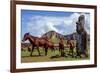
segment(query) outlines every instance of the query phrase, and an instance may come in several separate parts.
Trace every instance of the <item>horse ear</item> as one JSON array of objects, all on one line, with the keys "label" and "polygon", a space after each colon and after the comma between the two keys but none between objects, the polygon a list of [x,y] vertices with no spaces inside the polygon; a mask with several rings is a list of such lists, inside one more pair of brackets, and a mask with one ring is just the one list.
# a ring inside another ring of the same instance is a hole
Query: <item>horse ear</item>
[{"label": "horse ear", "polygon": [[30,33],[31,32],[28,32],[28,36]]},{"label": "horse ear", "polygon": [[26,33],[28,35],[31,33],[28,33],[30,32]]}]

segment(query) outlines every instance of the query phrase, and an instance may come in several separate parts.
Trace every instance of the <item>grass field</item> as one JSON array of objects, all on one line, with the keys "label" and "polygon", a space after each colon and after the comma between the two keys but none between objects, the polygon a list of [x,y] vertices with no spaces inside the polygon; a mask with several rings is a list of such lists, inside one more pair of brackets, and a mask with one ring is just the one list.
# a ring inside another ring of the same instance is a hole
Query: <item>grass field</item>
[{"label": "grass field", "polygon": [[[76,57],[72,58],[72,56],[68,55],[69,51],[68,48],[64,48],[66,49],[64,51],[66,56],[65,57],[61,57],[60,54],[59,50],[58,49],[54,51],[56,52],[52,52],[49,48],[47,56],[45,56],[45,53],[43,49],[41,48],[39,49],[41,53],[41,56],[39,56],[37,50],[36,49],[34,50],[32,56],[33,54],[32,58],[30,55],[30,51],[29,53],[26,49],[26,51],[21,51],[21,62],[23,63],[36,62],[41,62],[54,61],[67,61],[80,60],[86,60],[90,59],[89,55],[88,56],[87,58],[74,58]],[[89,50],[88,49],[88,54],[89,54]],[[74,54],[75,54],[75,53],[74,52]]]}]

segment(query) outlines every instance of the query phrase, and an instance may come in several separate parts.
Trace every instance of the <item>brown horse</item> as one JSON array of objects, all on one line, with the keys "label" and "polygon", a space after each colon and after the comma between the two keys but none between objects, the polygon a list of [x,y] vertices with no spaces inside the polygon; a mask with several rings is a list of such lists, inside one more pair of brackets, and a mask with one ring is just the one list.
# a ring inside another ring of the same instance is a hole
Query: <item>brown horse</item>
[{"label": "brown horse", "polygon": [[67,40],[66,46],[67,45],[69,49],[69,55],[71,52],[72,57],[74,57],[74,49],[76,45],[75,42],[75,40]]},{"label": "brown horse", "polygon": [[64,56],[64,38],[60,38],[59,41],[59,51],[61,52],[61,56]]},{"label": "brown horse", "polygon": [[48,37],[44,37],[44,38],[46,42],[44,43],[46,43],[44,47],[45,49],[45,55],[47,55],[48,48],[49,48],[53,51],[52,52],[55,50],[54,45],[53,41],[52,43],[51,41]]},{"label": "brown horse", "polygon": [[24,37],[22,41],[24,41],[29,40],[29,41],[32,45],[32,50],[30,56],[32,56],[32,53],[35,47],[36,47],[37,50],[40,56],[40,54],[39,47],[43,47],[45,50],[45,55],[47,55],[48,48],[52,48],[50,49],[54,50],[54,46],[52,42],[48,41],[50,40],[46,38],[43,38],[35,37],[29,34],[30,33],[25,33]]}]

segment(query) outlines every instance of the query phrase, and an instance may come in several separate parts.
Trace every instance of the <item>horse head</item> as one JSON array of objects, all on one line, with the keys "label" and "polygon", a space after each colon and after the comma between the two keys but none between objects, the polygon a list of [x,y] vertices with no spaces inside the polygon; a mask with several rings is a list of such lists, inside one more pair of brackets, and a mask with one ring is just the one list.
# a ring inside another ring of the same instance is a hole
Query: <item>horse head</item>
[{"label": "horse head", "polygon": [[25,33],[22,41],[24,42],[25,41],[28,39],[30,34],[29,33]]},{"label": "horse head", "polygon": [[60,37],[59,39],[60,41],[64,41],[64,37]]},{"label": "horse head", "polygon": [[67,40],[66,44],[70,44],[70,41],[72,40],[68,39]]}]

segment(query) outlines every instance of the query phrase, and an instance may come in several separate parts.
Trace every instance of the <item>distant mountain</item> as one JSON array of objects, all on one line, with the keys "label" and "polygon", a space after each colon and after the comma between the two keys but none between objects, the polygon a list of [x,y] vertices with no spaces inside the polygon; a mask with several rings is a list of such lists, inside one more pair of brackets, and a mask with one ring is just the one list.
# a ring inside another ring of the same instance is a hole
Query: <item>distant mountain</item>
[{"label": "distant mountain", "polygon": [[53,31],[50,31],[41,36],[44,37],[48,37],[52,42],[56,44],[59,43],[59,39],[62,38],[63,38],[65,37],[61,34],[57,32]]},{"label": "distant mountain", "polygon": [[53,31],[48,31],[50,32],[46,32],[46,33],[42,35],[42,37],[46,37],[50,38],[52,42],[57,43],[59,43],[59,39],[61,38],[65,38],[63,39],[66,40],[70,39],[71,40],[75,40],[76,38],[76,33],[74,33],[67,35],[63,35],[57,32]]},{"label": "distant mountain", "polygon": [[51,38],[54,36],[59,39],[59,38],[63,38],[66,39],[64,40],[71,39],[75,40],[76,38],[76,33],[69,34],[67,35],[63,35],[57,32],[54,31],[50,31],[48,32],[43,35],[42,36],[42,37],[46,37]]},{"label": "distant mountain", "polygon": [[61,38],[65,37],[61,34],[57,32],[53,31],[48,31],[50,32],[46,32],[46,33],[42,35],[42,37],[46,37],[51,38],[54,36],[59,39],[60,38]]},{"label": "distant mountain", "polygon": [[[76,40],[76,36],[77,36],[76,32],[66,35],[63,35],[57,32],[53,31],[48,31],[50,32],[47,32],[43,35],[41,36],[44,37],[53,38],[54,37],[58,39],[60,38],[64,38],[65,40],[69,39],[72,40]],[[90,35],[89,34],[87,36],[89,42],[90,38]]]}]

